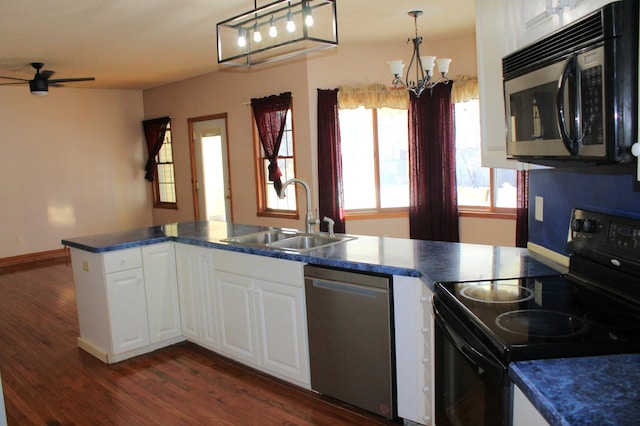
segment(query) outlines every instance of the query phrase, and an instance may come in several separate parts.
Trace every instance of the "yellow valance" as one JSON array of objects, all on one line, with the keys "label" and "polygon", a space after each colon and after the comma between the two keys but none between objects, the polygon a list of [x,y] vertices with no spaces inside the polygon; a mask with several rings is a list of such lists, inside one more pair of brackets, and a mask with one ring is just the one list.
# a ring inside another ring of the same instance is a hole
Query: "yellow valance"
[{"label": "yellow valance", "polygon": [[354,109],[363,106],[368,109],[387,107],[397,109],[409,109],[409,92],[405,89],[399,89],[387,87],[383,84],[372,84],[365,86],[355,87],[340,86],[338,92],[338,105],[339,109]]},{"label": "yellow valance", "polygon": [[460,76],[456,78],[452,87],[451,99],[452,103],[466,102],[473,99],[479,99],[478,82],[476,77],[464,76]]}]

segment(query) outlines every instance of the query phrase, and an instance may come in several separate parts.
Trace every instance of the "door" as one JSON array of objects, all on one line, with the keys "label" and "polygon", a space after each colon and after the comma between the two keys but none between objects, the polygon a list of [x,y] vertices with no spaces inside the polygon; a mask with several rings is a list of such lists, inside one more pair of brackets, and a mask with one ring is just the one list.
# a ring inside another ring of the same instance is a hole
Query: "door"
[{"label": "door", "polygon": [[253,280],[248,277],[216,271],[216,284],[218,309],[220,329],[220,351],[232,357],[255,365],[259,365],[259,360],[256,342],[253,300]]},{"label": "door", "polygon": [[155,343],[182,335],[181,326],[178,291],[177,285],[174,247],[173,243],[147,245],[142,248],[143,268],[145,283],[147,307],[149,322],[150,342]]},{"label": "door", "polygon": [[256,321],[258,343],[260,344],[261,366],[303,383],[309,383],[309,375],[307,347],[305,336],[304,297],[302,288],[261,280],[254,280],[255,293]]},{"label": "door", "polygon": [[195,220],[201,220],[232,221],[231,198],[231,189],[229,175],[228,148],[226,126],[226,114],[187,119],[189,123],[191,141],[190,145],[191,151],[193,191]]},{"label": "door", "polygon": [[113,354],[118,354],[149,345],[149,335],[145,288],[142,269],[134,269],[106,274],[106,281],[109,315],[111,325]]},{"label": "door", "polygon": [[182,335],[195,342],[214,350],[218,350],[217,324],[215,320],[214,297],[213,288],[214,284],[212,252],[210,249],[178,244],[176,248],[176,263],[180,304],[180,310],[182,326]]}]

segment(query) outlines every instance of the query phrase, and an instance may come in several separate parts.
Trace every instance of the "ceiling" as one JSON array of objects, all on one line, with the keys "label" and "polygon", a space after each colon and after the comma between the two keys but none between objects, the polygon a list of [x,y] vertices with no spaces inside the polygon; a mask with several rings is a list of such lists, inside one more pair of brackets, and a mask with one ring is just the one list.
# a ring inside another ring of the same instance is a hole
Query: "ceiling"
[{"label": "ceiling", "polygon": [[[127,89],[145,89],[215,71],[218,67],[216,57],[216,23],[253,9],[254,2],[245,0],[0,0],[0,75],[31,79],[35,71],[30,67],[30,62],[45,62],[45,68],[57,71],[52,78],[95,77],[96,81],[64,84],[71,87]],[[418,19],[419,34],[428,39],[433,40],[454,35],[474,33],[475,0],[337,0],[339,43],[387,42],[396,40],[401,47],[414,31],[412,18],[406,14],[411,10],[423,10],[425,14]],[[273,1],[258,1],[258,8]]]}]

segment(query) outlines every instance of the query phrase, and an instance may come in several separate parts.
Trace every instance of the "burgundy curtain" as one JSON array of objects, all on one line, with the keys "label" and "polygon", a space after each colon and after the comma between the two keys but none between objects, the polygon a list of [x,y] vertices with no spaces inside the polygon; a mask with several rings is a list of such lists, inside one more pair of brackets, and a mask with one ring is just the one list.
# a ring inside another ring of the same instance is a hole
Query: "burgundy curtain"
[{"label": "burgundy curtain", "polygon": [[516,184],[517,190],[516,226],[516,242],[515,240],[516,247],[527,247],[528,237],[528,220],[529,198],[528,194],[529,190],[529,172],[527,171],[517,170],[517,180]]},{"label": "burgundy curtain", "polygon": [[167,127],[170,121],[170,116],[143,121],[143,126],[149,157],[145,167],[145,178],[153,183],[157,171],[156,166],[156,157],[160,151],[164,140]]},{"label": "burgundy curtain", "polygon": [[251,99],[251,103],[260,141],[264,150],[265,154],[269,161],[268,169],[269,173],[268,180],[274,183],[274,187],[277,193],[280,194],[282,187],[281,177],[282,173],[277,164],[277,158],[285,127],[287,113],[291,106],[291,93],[287,92],[279,95],[274,95],[263,98],[255,98]]},{"label": "burgundy curtain", "polygon": [[341,144],[337,99],[338,89],[323,90],[318,88],[317,112],[318,130],[317,138],[318,148],[318,172],[319,218],[327,216],[335,221],[334,232],[345,233],[345,220],[342,167]]},{"label": "burgundy curtain", "polygon": [[451,100],[451,84],[439,84],[431,90],[426,90],[419,98],[412,94],[409,109],[409,157],[410,179],[410,205],[409,209],[410,227],[410,237],[414,239],[459,242],[457,193],[456,184],[454,106]]}]

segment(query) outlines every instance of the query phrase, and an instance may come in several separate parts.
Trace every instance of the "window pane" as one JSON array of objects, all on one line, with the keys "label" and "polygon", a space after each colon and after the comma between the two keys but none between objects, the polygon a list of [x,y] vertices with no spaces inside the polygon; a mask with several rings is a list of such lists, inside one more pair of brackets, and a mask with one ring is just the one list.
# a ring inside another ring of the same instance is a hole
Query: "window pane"
[{"label": "window pane", "polygon": [[[278,198],[272,182],[268,180],[268,160],[263,161],[264,174],[266,181],[266,208],[273,210],[296,210],[296,198],[295,185],[289,185],[286,189],[286,195],[284,199]],[[278,158],[278,164],[282,174],[281,179],[283,183],[295,177],[294,170],[294,162],[293,158]]]},{"label": "window pane", "polygon": [[345,209],[349,210],[356,209],[376,208],[375,179],[373,141],[373,124],[371,111],[361,107],[357,109],[339,111],[343,167],[343,178]]},{"label": "window pane", "polygon": [[409,206],[408,144],[408,114],[406,110],[402,110],[386,108],[382,108],[377,110],[378,126],[378,141],[380,185],[380,203],[382,208],[405,207]]},{"label": "window pane", "polygon": [[459,205],[491,207],[490,193],[490,169],[481,166],[481,156],[479,110],[479,100],[472,100],[468,102],[455,104],[456,158],[456,172],[458,201]]},{"label": "window pane", "polygon": [[496,207],[507,208],[517,208],[516,170],[502,169],[493,169],[494,173],[494,179],[495,197],[494,204]]}]

